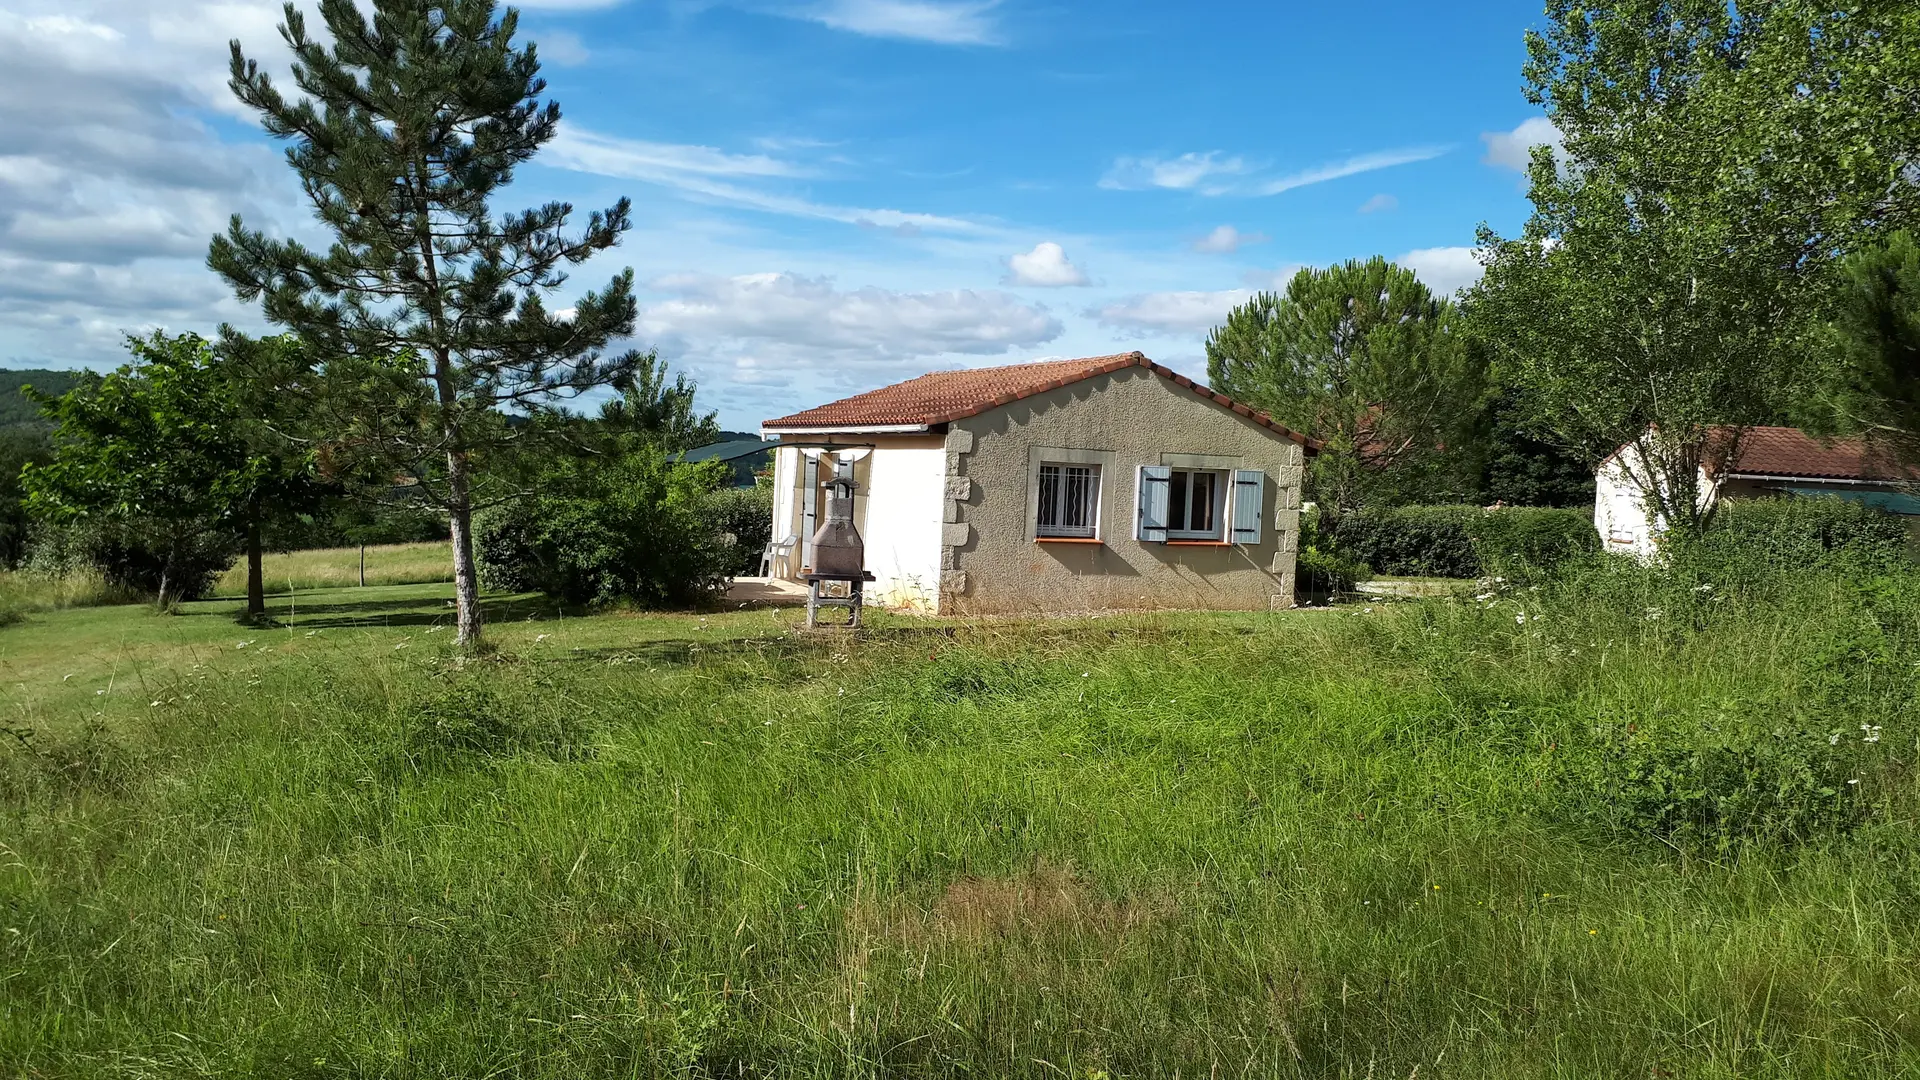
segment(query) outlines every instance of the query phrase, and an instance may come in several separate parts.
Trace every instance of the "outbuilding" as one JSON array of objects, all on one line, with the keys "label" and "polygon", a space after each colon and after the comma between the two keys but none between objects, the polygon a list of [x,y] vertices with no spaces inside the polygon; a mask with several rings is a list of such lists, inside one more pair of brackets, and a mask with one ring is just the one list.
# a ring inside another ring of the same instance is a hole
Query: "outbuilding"
[{"label": "outbuilding", "polygon": [[808,570],[828,480],[844,472],[858,484],[853,518],[864,540],[869,598],[893,606],[940,614],[1066,613],[1126,609],[1274,609],[1292,606],[1304,462],[1320,445],[1250,408],[1134,353],[934,373],[765,422],[762,434],[780,441],[775,455],[773,536],[785,539],[775,575],[797,580]]},{"label": "outbuilding", "polygon": [[[1712,475],[1703,465],[1698,483],[1703,499],[1832,496],[1876,506],[1905,517],[1910,531],[1920,533],[1920,500],[1914,497],[1915,474],[1857,438],[1821,439],[1797,428],[1758,425],[1744,430],[1723,475]],[[1652,557],[1665,523],[1650,515],[1640,488],[1632,479],[1640,450],[1629,444],[1601,462],[1596,472],[1595,526],[1606,549],[1646,559]],[[1731,431],[1715,431],[1714,437],[1730,437]]]}]

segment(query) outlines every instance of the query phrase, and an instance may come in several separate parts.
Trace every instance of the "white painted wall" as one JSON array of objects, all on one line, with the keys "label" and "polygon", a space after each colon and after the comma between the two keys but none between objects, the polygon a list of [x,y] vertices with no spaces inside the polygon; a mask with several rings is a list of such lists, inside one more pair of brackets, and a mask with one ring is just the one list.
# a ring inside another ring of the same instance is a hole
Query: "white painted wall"
[{"label": "white painted wall", "polygon": [[[791,535],[797,534],[796,517],[796,500],[798,496],[800,451],[797,447],[776,448],[774,455],[773,497],[771,540],[777,542]],[[799,546],[797,543],[786,564],[773,567],[774,576],[791,576],[798,572]]]},{"label": "white painted wall", "polygon": [[923,447],[881,447],[873,451],[867,462],[863,532],[867,568],[877,579],[866,587],[872,600],[883,605],[932,612],[937,606],[946,479],[946,453],[942,445]]},{"label": "white painted wall", "polygon": [[[1630,468],[1637,470],[1640,451],[1630,444],[1603,461],[1596,471],[1595,524],[1604,550],[1631,555],[1646,563],[1656,556],[1658,538],[1666,530],[1666,523],[1656,515],[1650,517],[1641,487],[1633,480]],[[1717,485],[1711,483],[1702,468],[1699,479],[1700,498],[1703,506],[1712,504],[1718,497]]]}]

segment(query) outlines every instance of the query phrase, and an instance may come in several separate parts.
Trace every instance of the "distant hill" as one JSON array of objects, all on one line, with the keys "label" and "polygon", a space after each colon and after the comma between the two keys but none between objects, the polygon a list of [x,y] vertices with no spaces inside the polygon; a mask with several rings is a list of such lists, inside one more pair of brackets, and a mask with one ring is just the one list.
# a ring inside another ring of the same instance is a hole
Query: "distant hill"
[{"label": "distant hill", "polygon": [[21,387],[28,385],[39,391],[54,395],[63,394],[78,384],[83,372],[71,371],[28,369],[0,369],[0,430],[12,428],[45,425],[37,405],[21,393]]}]

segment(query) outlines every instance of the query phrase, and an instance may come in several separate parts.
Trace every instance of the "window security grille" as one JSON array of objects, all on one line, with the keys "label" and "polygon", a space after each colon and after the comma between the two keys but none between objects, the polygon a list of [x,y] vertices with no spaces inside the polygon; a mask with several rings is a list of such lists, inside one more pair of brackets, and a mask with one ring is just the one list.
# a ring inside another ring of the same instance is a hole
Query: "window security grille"
[{"label": "window security grille", "polygon": [[1092,538],[1096,537],[1098,481],[1098,466],[1044,464],[1040,466],[1036,533],[1041,537]]}]

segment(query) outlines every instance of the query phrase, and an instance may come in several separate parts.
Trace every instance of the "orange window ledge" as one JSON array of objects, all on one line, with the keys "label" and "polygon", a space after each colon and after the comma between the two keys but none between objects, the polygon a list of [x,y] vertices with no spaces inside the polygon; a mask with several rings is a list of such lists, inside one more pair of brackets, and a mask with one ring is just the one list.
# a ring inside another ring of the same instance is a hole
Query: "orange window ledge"
[{"label": "orange window ledge", "polygon": [[1104,545],[1104,540],[1097,538],[1084,538],[1040,536],[1035,538],[1035,543],[1050,544],[1056,543],[1063,544]]}]

